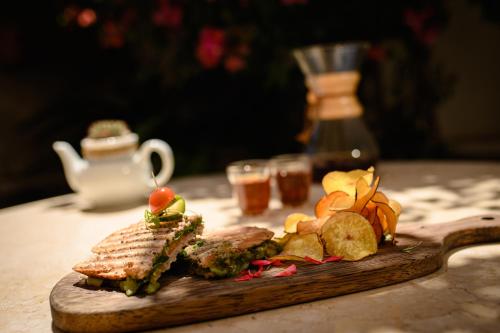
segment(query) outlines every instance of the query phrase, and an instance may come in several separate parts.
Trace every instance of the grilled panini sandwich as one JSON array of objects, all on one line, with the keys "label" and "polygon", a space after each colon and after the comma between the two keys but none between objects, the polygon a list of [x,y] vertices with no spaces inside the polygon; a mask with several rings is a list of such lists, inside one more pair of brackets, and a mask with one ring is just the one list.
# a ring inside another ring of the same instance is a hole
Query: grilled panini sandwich
[{"label": "grilled panini sandwich", "polygon": [[271,257],[279,253],[281,249],[278,243],[272,240],[274,233],[267,229],[255,227],[240,227],[217,231],[204,235],[202,239],[198,241],[193,245],[188,246],[181,254],[190,264],[192,272],[207,278],[220,278],[234,276],[243,270],[247,268],[252,260]]},{"label": "grilled panini sandwich", "polygon": [[163,272],[167,271],[176,259],[179,252],[191,241],[204,230],[201,216],[191,216],[183,215],[176,221],[162,222],[156,225],[151,225],[142,221],[113,233],[92,248],[93,255],[89,259],[74,266],[73,270],[89,276],[86,283],[99,286],[104,282],[109,285],[118,287],[129,296],[135,294],[139,289],[149,293],[154,293],[160,286],[158,280]]}]

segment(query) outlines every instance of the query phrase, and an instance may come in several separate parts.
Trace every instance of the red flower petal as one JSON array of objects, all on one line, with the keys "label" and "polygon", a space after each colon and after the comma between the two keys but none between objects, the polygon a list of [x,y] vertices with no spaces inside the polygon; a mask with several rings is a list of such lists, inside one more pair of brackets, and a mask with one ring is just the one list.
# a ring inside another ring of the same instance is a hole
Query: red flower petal
[{"label": "red flower petal", "polygon": [[272,264],[272,261],[266,260],[253,260],[252,262],[251,260],[251,265],[258,266],[267,266]]},{"label": "red flower petal", "polygon": [[249,274],[252,274],[252,277],[257,278],[261,277],[262,272],[264,271],[264,267],[263,266],[259,266],[258,272],[257,270],[255,273],[251,273],[249,270]]},{"label": "red flower petal", "polygon": [[293,264],[289,266],[284,270],[272,276],[277,277],[283,277],[290,276],[296,273],[297,269],[295,264]]},{"label": "red flower petal", "polygon": [[304,259],[305,261],[319,265],[319,264],[323,264],[325,262],[318,260],[317,260],[308,256],[305,256]]},{"label": "red flower petal", "polygon": [[271,261],[271,265],[274,266],[281,266],[284,264],[280,261],[282,260],[276,259],[272,260]]}]

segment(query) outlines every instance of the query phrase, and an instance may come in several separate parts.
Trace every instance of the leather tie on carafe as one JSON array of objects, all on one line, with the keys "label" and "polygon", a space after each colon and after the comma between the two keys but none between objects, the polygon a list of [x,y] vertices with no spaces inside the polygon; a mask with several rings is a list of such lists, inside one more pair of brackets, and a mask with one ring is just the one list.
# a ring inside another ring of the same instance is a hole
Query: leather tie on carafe
[{"label": "leather tie on carafe", "polygon": [[340,72],[312,75],[306,78],[306,86],[308,87],[307,100],[308,105],[306,109],[304,130],[297,136],[297,140],[307,145],[313,132],[314,123],[323,120],[330,120],[360,117],[363,112],[363,108],[356,95],[356,90],[360,80],[360,75],[358,71],[348,71],[344,72]]}]

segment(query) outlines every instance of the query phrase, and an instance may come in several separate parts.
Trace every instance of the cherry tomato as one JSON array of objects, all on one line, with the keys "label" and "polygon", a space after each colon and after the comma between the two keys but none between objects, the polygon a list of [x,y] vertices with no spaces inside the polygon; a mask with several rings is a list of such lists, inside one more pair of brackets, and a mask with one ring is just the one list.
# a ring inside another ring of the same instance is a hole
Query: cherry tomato
[{"label": "cherry tomato", "polygon": [[156,189],[150,194],[149,199],[149,208],[152,213],[156,214],[160,212],[164,209],[171,203],[175,196],[174,191],[167,187],[161,187]]}]

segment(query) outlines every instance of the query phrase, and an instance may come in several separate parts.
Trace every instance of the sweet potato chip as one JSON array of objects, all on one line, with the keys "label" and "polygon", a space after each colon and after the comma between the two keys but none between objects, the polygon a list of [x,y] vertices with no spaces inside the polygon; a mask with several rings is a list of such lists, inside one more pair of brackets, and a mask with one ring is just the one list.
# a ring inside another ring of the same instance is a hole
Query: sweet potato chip
[{"label": "sweet potato chip", "polygon": [[335,191],[323,197],[319,200],[315,206],[315,213],[316,217],[320,218],[326,216],[334,214],[336,211],[346,209],[351,207],[354,203],[354,197],[349,197],[347,193],[340,191]]},{"label": "sweet potato chip", "polygon": [[371,191],[371,189],[370,185],[366,182],[364,178],[361,178],[357,181],[356,186],[356,191],[355,198],[358,199],[365,196],[366,195]]},{"label": "sweet potato chip", "polygon": [[388,204],[389,202],[389,200],[385,194],[381,192],[377,191],[373,196],[370,201],[377,202]]},{"label": "sweet potato chip", "polygon": [[377,214],[376,218],[381,226],[384,234],[389,233],[389,230],[386,217],[382,210],[378,209],[377,210]]},{"label": "sweet potato chip", "polygon": [[376,206],[373,202],[369,201],[366,205],[362,210],[360,214],[361,215],[367,219],[372,225],[373,223],[373,217]]},{"label": "sweet potato chip", "polygon": [[283,252],[279,255],[289,255],[301,257],[309,256],[310,257],[319,260],[323,260],[323,245],[319,237],[316,233],[309,233],[311,234],[299,235],[292,235],[291,239],[284,245]]},{"label": "sweet potato chip", "polygon": [[368,203],[363,210],[367,212],[365,217],[365,214],[362,214],[370,223],[372,225],[377,221],[375,221],[377,214],[376,216],[377,210],[377,205],[372,202],[368,202]]},{"label": "sweet potato chip", "polygon": [[[360,214],[367,204],[375,194],[379,184],[380,178],[381,177],[376,177],[376,178],[373,185],[372,185],[371,189],[362,196],[361,197],[357,196],[356,201],[353,206],[348,210],[359,214]],[[358,182],[357,187],[364,188],[364,183],[365,183],[364,179],[359,179]]]},{"label": "sweet potato chip", "polygon": [[351,196],[345,196],[343,197],[339,197],[334,200],[333,201],[329,207],[330,211],[340,211],[345,210],[350,208],[354,205],[355,201],[355,198]]},{"label": "sweet potato chip", "polygon": [[395,213],[389,205],[384,203],[378,202],[376,202],[377,207],[382,211],[384,216],[385,216],[385,221],[387,224],[387,228],[393,239],[394,240],[397,222],[397,218]]},{"label": "sweet potato chip", "polygon": [[375,234],[376,238],[377,244],[381,242],[383,234],[382,226],[381,225],[378,219],[379,218],[375,218],[373,223],[371,224]]},{"label": "sweet potato chip", "polygon": [[365,170],[358,169],[347,172],[338,171],[334,171],[327,174],[323,177],[322,184],[324,190],[326,194],[329,194],[336,191],[342,191],[346,193],[350,196],[354,197],[356,192],[356,184],[359,179],[362,178],[365,180],[368,185],[370,185],[373,179],[374,168],[370,167],[369,169]]},{"label": "sweet potato chip", "polygon": [[399,217],[400,214],[402,209],[401,205],[398,201],[394,200],[389,200],[388,204],[395,213],[396,217]]},{"label": "sweet potato chip", "polygon": [[297,231],[297,224],[302,221],[307,221],[314,220],[314,217],[306,215],[307,214],[297,213],[293,213],[289,215],[288,215],[286,219],[284,224],[286,233],[296,233]]},{"label": "sweet potato chip", "polygon": [[329,255],[336,256],[342,256],[344,260],[351,261],[356,261],[377,252],[377,240],[374,230],[368,221],[359,214],[351,212],[340,212],[330,217],[326,223],[322,226],[322,238],[325,243],[326,250]]}]

